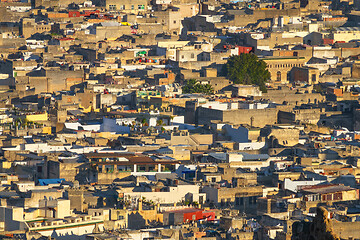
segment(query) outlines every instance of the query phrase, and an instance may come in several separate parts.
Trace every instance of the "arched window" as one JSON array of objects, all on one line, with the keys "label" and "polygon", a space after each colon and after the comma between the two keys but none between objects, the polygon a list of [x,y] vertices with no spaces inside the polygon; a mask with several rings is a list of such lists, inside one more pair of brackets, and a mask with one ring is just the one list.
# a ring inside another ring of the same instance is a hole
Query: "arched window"
[{"label": "arched window", "polygon": [[279,70],[277,73],[277,81],[281,81],[281,72]]}]

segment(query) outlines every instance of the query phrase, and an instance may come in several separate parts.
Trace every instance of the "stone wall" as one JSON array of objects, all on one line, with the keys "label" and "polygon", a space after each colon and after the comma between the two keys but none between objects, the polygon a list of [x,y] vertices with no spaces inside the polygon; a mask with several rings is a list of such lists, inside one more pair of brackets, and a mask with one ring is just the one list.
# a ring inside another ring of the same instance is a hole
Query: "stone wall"
[{"label": "stone wall", "polygon": [[277,108],[259,109],[243,109],[231,110],[223,111],[214,109],[199,107],[197,111],[197,120],[198,124],[209,124],[213,120],[219,120],[231,124],[246,124],[251,125],[255,127],[263,127],[268,124],[277,124]]},{"label": "stone wall", "polygon": [[276,124],[277,122],[277,109],[273,108],[269,108],[267,109],[241,109],[237,110],[225,111],[223,113],[223,121],[235,124],[246,124],[251,125],[251,123],[253,127],[263,127],[268,124]]},{"label": "stone wall", "polygon": [[280,129],[272,129],[270,134],[268,137],[274,136],[278,141],[279,144],[285,146],[293,146],[299,143],[299,136],[300,130],[298,129],[284,129],[278,128]]}]

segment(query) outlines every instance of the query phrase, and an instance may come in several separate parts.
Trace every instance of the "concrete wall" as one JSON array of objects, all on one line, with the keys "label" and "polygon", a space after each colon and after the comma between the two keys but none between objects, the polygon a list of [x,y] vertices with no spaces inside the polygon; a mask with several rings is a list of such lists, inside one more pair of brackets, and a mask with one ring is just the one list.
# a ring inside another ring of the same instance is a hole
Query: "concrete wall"
[{"label": "concrete wall", "polygon": [[62,70],[59,68],[51,68],[47,69],[46,70],[46,76],[48,79],[48,92],[50,92],[62,90],[66,90],[67,88],[67,79],[76,78],[84,79],[84,72],[83,70],[69,71]]},{"label": "concrete wall", "polygon": [[232,141],[238,142],[240,143],[244,143],[249,142],[249,138],[248,137],[249,131],[247,128],[243,127],[240,126],[240,127],[236,129],[237,128],[231,128],[233,127],[227,124],[222,128],[226,133],[226,135],[230,137]]},{"label": "concrete wall", "polygon": [[277,124],[277,109],[273,108],[261,109],[246,109],[230,110],[224,111],[207,108],[199,107],[197,110],[197,119],[198,124],[209,124],[213,120],[219,120],[231,124],[246,124],[251,125],[251,124],[255,127],[263,127],[268,124]]},{"label": "concrete wall", "polygon": [[116,121],[116,119],[103,118],[103,122],[101,126],[101,131],[109,132],[126,133],[130,133],[130,128],[127,126],[118,125]]},{"label": "concrete wall", "polygon": [[360,222],[341,222],[334,220],[332,220],[333,227],[333,231],[338,234],[338,236],[342,239],[351,239],[349,238],[355,239],[359,239],[360,237],[360,233],[358,230],[360,226]]},{"label": "concrete wall", "polygon": [[[223,112],[223,116],[222,121],[227,122],[235,124],[246,124],[251,125],[255,127],[263,127],[268,124],[276,124],[277,122],[277,109],[273,108],[269,108],[265,109],[244,109],[225,111]],[[252,122],[251,118],[253,118]]]},{"label": "concrete wall", "polygon": [[169,203],[170,204],[179,202],[183,200],[185,200],[185,195],[188,193],[193,193],[193,201],[199,201],[199,194],[195,194],[200,192],[199,191],[199,186],[195,185],[179,185],[176,187],[169,187],[171,191],[167,192],[134,192],[124,193],[124,197],[130,196],[132,198],[141,198],[145,197],[146,200],[151,200],[155,202],[165,203]]},{"label": "concrete wall", "polygon": [[279,144],[285,146],[293,146],[299,143],[299,136],[300,132],[299,129],[283,129],[279,128],[281,129],[271,129],[271,132],[269,136],[267,137],[271,137],[271,136],[275,137],[278,141]]},{"label": "concrete wall", "polygon": [[325,97],[318,93],[298,94],[295,90],[291,90],[287,88],[283,88],[285,89],[277,90],[270,90],[266,93],[265,93],[260,97],[253,97],[257,100],[262,99],[268,99],[276,103],[282,104],[285,100],[288,104],[293,105],[299,105],[303,103],[308,103],[309,101],[314,104],[314,101],[319,102],[325,101]]}]

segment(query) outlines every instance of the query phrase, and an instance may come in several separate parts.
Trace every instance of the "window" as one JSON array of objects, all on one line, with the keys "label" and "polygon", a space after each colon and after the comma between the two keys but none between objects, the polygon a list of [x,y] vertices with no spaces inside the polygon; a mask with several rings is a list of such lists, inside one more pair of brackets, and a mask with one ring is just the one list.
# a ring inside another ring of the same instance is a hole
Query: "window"
[{"label": "window", "polygon": [[312,83],[316,83],[316,74],[312,74],[311,81],[312,79]]},{"label": "window", "polygon": [[115,11],[116,9],[116,5],[109,5],[109,10],[111,11]]},{"label": "window", "polygon": [[191,56],[191,58],[194,58],[194,53],[192,53]]},{"label": "window", "polygon": [[134,5],[131,5],[131,10],[134,10]]},{"label": "window", "polygon": [[277,81],[281,81],[281,72],[279,70],[277,73]]},{"label": "window", "polygon": [[174,20],[173,23],[176,24],[176,20]]},{"label": "window", "polygon": [[120,10],[125,10],[125,5],[121,5],[120,8]]},{"label": "window", "polygon": [[339,193],[335,193],[333,196],[333,199],[336,200],[342,200],[342,194],[340,191]]},{"label": "window", "polygon": [[105,167],[106,173],[112,173],[114,169],[114,166],[110,165],[106,165]]}]

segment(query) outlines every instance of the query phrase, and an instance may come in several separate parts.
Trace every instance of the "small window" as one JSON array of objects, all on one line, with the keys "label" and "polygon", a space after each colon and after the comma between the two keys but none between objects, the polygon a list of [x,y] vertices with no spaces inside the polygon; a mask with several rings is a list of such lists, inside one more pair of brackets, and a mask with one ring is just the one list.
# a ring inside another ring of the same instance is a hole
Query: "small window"
[{"label": "small window", "polygon": [[115,11],[116,9],[116,5],[109,5],[109,10],[111,11]]},{"label": "small window", "polygon": [[311,78],[312,82],[312,83],[316,83],[316,74],[312,74]]}]

